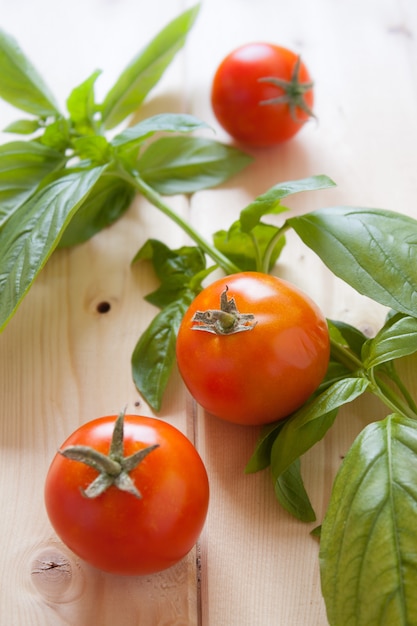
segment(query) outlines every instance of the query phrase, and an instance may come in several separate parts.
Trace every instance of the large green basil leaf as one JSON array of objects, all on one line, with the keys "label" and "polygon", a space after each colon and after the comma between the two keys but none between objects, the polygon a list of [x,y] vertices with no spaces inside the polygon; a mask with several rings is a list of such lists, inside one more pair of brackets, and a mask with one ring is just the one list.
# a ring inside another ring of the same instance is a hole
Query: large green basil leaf
[{"label": "large green basil leaf", "polygon": [[137,167],[143,180],[160,194],[167,195],[190,193],[220,184],[245,167],[252,161],[251,157],[237,149],[220,143],[216,141],[199,137],[179,136],[164,137],[152,142],[140,156],[137,162]]},{"label": "large green basil leaf", "polygon": [[94,235],[112,224],[122,216],[129,207],[135,194],[134,187],[120,178],[107,173],[99,178],[89,194],[71,220],[65,230],[59,242],[57,247],[68,247],[80,244],[88,240]]},{"label": "large green basil leaf", "polygon": [[0,233],[0,329],[4,327],[13,314],[26,293],[56,247],[63,231],[102,173],[104,168],[98,167],[90,170],[70,172],[54,180],[44,187],[16,210],[6,223]]},{"label": "large green basil leaf", "polygon": [[17,208],[33,193],[44,177],[62,167],[66,163],[65,155],[34,141],[13,141],[0,146],[0,228]]},{"label": "large green basil leaf", "polygon": [[322,525],[320,547],[321,584],[330,626],[409,626],[417,624],[417,561],[416,538],[417,514],[417,422],[397,415],[391,415],[382,421],[367,426],[357,438],[345,458],[334,482],[330,503]]},{"label": "large green basil leaf", "polygon": [[106,96],[102,105],[102,119],[107,129],[114,128],[138,108],[150,91],[157,83],[176,54],[184,45],[187,35],[194,23],[199,11],[200,5],[198,4],[180,15],[167,25],[131,62],[122,73]]},{"label": "large green basil leaf", "polygon": [[346,207],[333,207],[315,211],[304,215],[288,219],[286,223],[293,228],[304,242],[308,246],[321,258],[331,271],[359,292],[393,309],[413,316],[417,316],[417,220],[396,212],[379,209],[373,209]]},{"label": "large green basil leaf", "polygon": [[59,113],[59,108],[52,94],[41,77],[23,52],[14,38],[0,29],[0,97],[17,108],[40,117],[54,116]]}]

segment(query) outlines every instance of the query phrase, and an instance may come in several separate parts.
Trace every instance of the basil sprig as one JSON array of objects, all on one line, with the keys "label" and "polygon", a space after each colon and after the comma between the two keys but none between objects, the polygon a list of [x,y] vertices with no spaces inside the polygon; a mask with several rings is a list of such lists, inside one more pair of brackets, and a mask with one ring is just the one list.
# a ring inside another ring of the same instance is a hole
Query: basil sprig
[{"label": "basil sprig", "polygon": [[148,327],[139,339],[132,354],[132,374],[134,382],[144,398],[156,411],[160,411],[165,390],[176,359],[175,352],[176,337],[183,315],[195,296],[201,289],[202,282],[216,266],[206,267],[206,260],[203,250],[196,246],[184,246],[173,251],[160,241],[152,239],[145,243],[135,256],[132,262],[145,261],[151,262],[161,283],[159,288],[145,297],[147,301],[160,309]]},{"label": "basil sprig", "polygon": [[[285,229],[263,222],[263,216],[282,213],[288,210],[280,201],[292,194],[328,188],[335,185],[327,176],[315,176],[304,179],[277,184],[242,210],[239,217],[227,231],[220,231],[214,234],[214,250],[194,234],[193,238],[200,246],[171,250],[159,241],[151,240],[138,252],[133,261],[147,260],[151,262],[161,283],[156,301],[155,294],[151,294],[145,299],[162,309],[141,336],[132,356],[132,375],[136,385],[141,394],[155,411],[161,410],[163,397],[175,359],[174,345],[177,331],[183,314],[193,299],[201,289],[204,278],[218,266],[231,273],[243,270],[256,270],[263,271],[276,261],[285,243]],[[207,255],[215,264],[206,269]]]},{"label": "basil sprig", "polygon": [[226,271],[234,271],[235,265],[193,230],[165,201],[162,196],[187,193],[218,185],[249,164],[251,157],[234,148],[192,133],[208,128],[206,124],[190,115],[169,113],[154,116],[115,132],[117,127],[135,113],[183,45],[201,7],[197,4],[174,19],[132,59],[100,103],[95,99],[95,86],[101,72],[95,71],[71,91],[66,101],[66,111],[62,112],[42,78],[11,35],[0,30],[0,98],[27,114],[3,130],[19,135],[20,139],[1,145],[0,153],[0,330],[5,327],[56,247],[72,246],[83,242],[121,217],[130,204],[135,193],[142,193],[155,206],[179,224]]},{"label": "basil sprig", "polygon": [[324,437],[338,416],[339,409],[365,393],[374,394],[387,407],[388,415],[382,420],[366,416],[371,422],[358,436],[345,456],[333,486],[329,504],[320,531],[320,566],[322,586],[330,626],[379,626],[384,623],[405,626],[417,621],[417,605],[414,591],[417,580],[417,563],[414,532],[417,521],[417,403],[399,375],[398,360],[417,353],[417,220],[389,210],[346,207],[331,207],[288,219],[283,229],[293,228],[307,246],[315,252],[332,272],[362,294],[388,308],[386,321],[374,337],[368,338],[357,329],[343,322],[328,320],[331,339],[331,358],[326,378],[316,394],[299,410],[285,420],[264,428],[246,471],[253,472],[270,467],[277,498],[286,509],[300,520],[312,522],[316,516],[303,484],[300,459],[305,453]]},{"label": "basil sprig", "polygon": [[[344,321],[328,319],[331,342],[331,358],[326,376],[318,390],[300,409],[286,419],[264,427],[252,456],[245,467],[248,474],[269,468],[277,500],[289,513],[304,522],[315,522],[316,515],[303,481],[302,456],[325,436],[339,417],[340,410],[365,394],[374,394],[388,410],[387,418],[365,416],[370,425],[364,428],[347,453],[334,483],[328,508],[322,522],[311,533],[320,537],[320,566],[322,586],[330,626],[378,626],[383,623],[405,626],[416,621],[417,611],[414,591],[417,580],[417,560],[414,556],[414,528],[417,523],[417,403],[399,375],[398,360],[417,353],[417,221],[399,213],[380,209],[332,207],[285,219],[280,227],[265,221],[269,214],[285,215],[288,210],[280,201],[294,193],[331,187],[334,183],[324,175],[276,185],[241,211],[239,218],[228,230],[214,234],[215,245],[241,269],[268,271],[275,262],[285,244],[285,234],[291,229],[316,253],[333,273],[360,293],[387,308],[386,321],[372,339]],[[150,241],[134,259],[151,261],[161,282],[160,288],[147,298],[161,310],[139,341],[132,362],[133,376],[138,387],[158,411],[174,360],[174,337],[184,309],[201,287],[201,280],[212,267],[206,268],[202,249],[190,248],[171,251],[159,242]],[[162,356],[170,355],[163,364]],[[152,380],[151,371],[158,373]]]}]

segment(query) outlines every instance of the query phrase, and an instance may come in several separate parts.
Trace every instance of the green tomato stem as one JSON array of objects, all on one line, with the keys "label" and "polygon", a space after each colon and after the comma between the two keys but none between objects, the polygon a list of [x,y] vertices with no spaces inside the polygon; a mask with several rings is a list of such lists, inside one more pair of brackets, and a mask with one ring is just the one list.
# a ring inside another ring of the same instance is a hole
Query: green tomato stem
[{"label": "green tomato stem", "polygon": [[80,487],[84,496],[88,498],[95,498],[101,495],[113,485],[120,490],[129,493],[139,499],[142,497],[140,492],[131,478],[129,473],[137,467],[149,453],[158,448],[160,444],[156,444],[140,449],[128,457],[124,457],[124,423],[125,411],[121,411],[115,422],[109,454],[106,455],[95,449],[85,445],[70,445],[59,451],[65,457],[69,460],[83,463],[93,468],[98,472],[98,476],[89,484],[85,490]]},{"label": "green tomato stem", "polygon": [[306,82],[299,82],[299,74],[301,63],[301,59],[299,55],[296,60],[290,81],[280,79],[273,76],[267,76],[259,79],[259,82],[269,83],[282,89],[284,93],[280,96],[262,101],[261,100],[260,105],[288,104],[291,116],[294,121],[302,123],[304,120],[298,118],[296,113],[298,108],[302,110],[307,116],[315,117],[314,113],[308,105],[305,99],[305,94],[313,89],[314,85],[312,81]]},{"label": "green tomato stem", "polygon": [[168,217],[182,229],[216,264],[228,274],[238,273],[241,269],[237,266],[207,241],[188,223],[175,212],[164,202],[159,194],[142,180],[137,172],[131,172],[128,177],[138,191],[152,204]]},{"label": "green tomato stem", "polygon": [[255,327],[257,323],[253,314],[247,313],[240,313],[237,308],[233,297],[228,300],[227,296],[228,287],[222,292],[220,300],[220,309],[211,309],[204,311],[196,311],[192,319],[192,330],[204,331],[220,335],[234,334],[240,332],[251,330]]}]

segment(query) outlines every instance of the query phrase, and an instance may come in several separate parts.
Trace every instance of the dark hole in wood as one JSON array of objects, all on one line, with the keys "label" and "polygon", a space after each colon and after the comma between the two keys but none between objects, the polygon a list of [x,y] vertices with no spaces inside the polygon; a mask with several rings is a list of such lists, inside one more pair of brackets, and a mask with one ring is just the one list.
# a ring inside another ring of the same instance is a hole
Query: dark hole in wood
[{"label": "dark hole in wood", "polygon": [[110,311],[111,307],[110,303],[106,301],[105,301],[98,303],[96,309],[98,313],[103,314],[107,313]]}]

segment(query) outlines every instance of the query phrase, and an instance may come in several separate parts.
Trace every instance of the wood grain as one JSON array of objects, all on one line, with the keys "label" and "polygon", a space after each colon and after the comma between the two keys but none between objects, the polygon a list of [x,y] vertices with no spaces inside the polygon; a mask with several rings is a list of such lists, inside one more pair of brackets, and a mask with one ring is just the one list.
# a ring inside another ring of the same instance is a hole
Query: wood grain
[{"label": "wood grain", "polygon": [[[142,298],[157,285],[149,264],[130,265],[132,257],[147,238],[156,237],[175,247],[187,241],[181,232],[139,198],[121,221],[80,247],[55,253],[0,338],[0,487],[2,554],[0,565],[0,626],[111,626],[327,626],[320,589],[317,541],[308,534],[314,526],[296,522],[276,503],[268,470],[249,477],[242,472],[253,450],[258,430],[222,423],[194,406],[175,370],[159,417],[173,422],[194,441],[208,469],[211,488],[210,512],[199,544],[179,566],[152,577],[126,578],[103,574],[78,561],[54,536],[43,507],[43,485],[47,468],[56,449],[75,427],[94,417],[119,411],[126,404],[131,412],[153,414],[135,390],[130,373],[130,355],[139,336],[156,311]],[[417,217],[415,172],[417,135],[417,5],[414,0],[294,0],[290,3],[262,0],[204,0],[199,18],[186,46],[140,114],[186,110],[212,125],[219,140],[230,141],[214,120],[209,101],[210,83],[217,64],[234,46],[253,40],[275,41],[300,51],[315,79],[317,123],[311,121],[294,140],[274,150],[254,152],[255,161],[246,171],[218,189],[202,191],[189,198],[173,198],[169,202],[209,238],[216,229],[227,227],[249,201],[277,182],[324,173],[336,180],[337,188],[299,196],[288,202],[293,214],[339,204],[389,208]],[[0,0],[2,27],[14,35],[63,102],[70,89],[98,67],[103,68],[103,92],[140,47],[170,19],[192,3],[187,1],[79,0],[61,3]],[[292,235],[275,272],[297,283],[317,301],[327,316],[348,321],[372,336],[378,328],[386,312],[333,277],[296,237]],[[329,499],[333,477],[354,437],[368,421],[384,416],[384,409],[368,396],[343,409],[335,427],[303,460],[303,471],[319,524]],[[1,127],[17,117],[13,109],[0,104]],[[414,361],[404,361],[404,375],[413,384]],[[102,302],[111,306],[106,313],[100,313]]]}]

